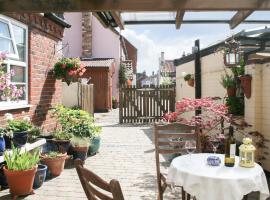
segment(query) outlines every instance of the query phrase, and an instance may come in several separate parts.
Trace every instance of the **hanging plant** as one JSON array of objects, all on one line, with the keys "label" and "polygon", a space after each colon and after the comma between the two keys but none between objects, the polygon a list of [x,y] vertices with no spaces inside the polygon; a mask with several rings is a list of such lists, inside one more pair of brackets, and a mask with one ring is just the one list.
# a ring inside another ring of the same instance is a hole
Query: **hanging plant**
[{"label": "hanging plant", "polygon": [[84,65],[81,64],[79,58],[62,58],[54,65],[54,69],[53,69],[56,79],[60,79],[70,85],[71,82],[75,82],[79,79],[78,78],[82,76],[86,70]]},{"label": "hanging plant", "polygon": [[126,83],[128,79],[127,77],[125,65],[121,63],[120,65],[119,74],[119,84],[122,85],[126,84]]},{"label": "hanging plant", "polygon": [[184,76],[184,80],[188,83],[189,86],[194,87],[195,82],[194,75],[192,74],[187,74]]},{"label": "hanging plant", "polygon": [[237,88],[236,87],[236,82],[234,76],[232,75],[224,74],[226,75],[222,75],[221,78],[221,82],[220,82],[222,86],[226,89],[227,89],[228,98],[229,97],[235,97],[236,95]]}]

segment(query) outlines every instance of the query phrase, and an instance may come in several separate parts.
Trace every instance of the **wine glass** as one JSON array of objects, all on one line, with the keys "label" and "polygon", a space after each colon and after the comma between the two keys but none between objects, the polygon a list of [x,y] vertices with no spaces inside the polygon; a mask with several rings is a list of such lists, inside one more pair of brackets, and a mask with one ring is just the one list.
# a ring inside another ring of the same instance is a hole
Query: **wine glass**
[{"label": "wine glass", "polygon": [[191,160],[191,154],[195,152],[196,150],[196,141],[194,140],[189,140],[185,141],[185,146],[184,147],[189,155],[189,156]]},{"label": "wine glass", "polygon": [[210,141],[213,147],[214,154],[216,154],[216,152],[220,144],[220,141],[218,136],[216,135],[215,135],[211,137]]}]

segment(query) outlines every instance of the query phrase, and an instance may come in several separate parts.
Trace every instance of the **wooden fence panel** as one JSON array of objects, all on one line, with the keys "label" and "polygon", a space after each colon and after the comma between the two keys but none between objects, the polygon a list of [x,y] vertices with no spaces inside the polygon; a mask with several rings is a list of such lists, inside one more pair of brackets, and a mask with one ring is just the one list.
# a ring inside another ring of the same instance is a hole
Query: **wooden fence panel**
[{"label": "wooden fence panel", "polygon": [[92,84],[87,85],[85,84],[80,84],[81,90],[81,102],[82,110],[84,110],[91,114],[93,117],[94,113],[94,85]]},{"label": "wooden fence panel", "polygon": [[137,88],[133,86],[126,86],[120,88],[119,103],[119,118],[120,123],[138,123],[155,122],[160,120],[165,112],[174,111],[175,107],[175,87],[173,86],[147,87]]}]

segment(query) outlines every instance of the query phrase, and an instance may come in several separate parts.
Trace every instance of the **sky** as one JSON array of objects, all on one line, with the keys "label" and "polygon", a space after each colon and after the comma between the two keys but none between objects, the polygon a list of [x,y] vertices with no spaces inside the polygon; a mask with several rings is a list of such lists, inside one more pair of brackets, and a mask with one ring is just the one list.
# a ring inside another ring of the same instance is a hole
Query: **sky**
[{"label": "sky", "polygon": [[[121,31],[121,34],[125,36],[138,50],[138,58],[137,71],[141,72],[145,70],[149,76],[154,71],[158,71],[160,53],[163,51],[165,54],[165,59],[174,59],[182,57],[183,52],[187,53],[191,53],[195,40],[199,38],[201,49],[217,42],[225,39],[233,34],[237,33],[244,29],[250,29],[258,27],[262,27],[270,24],[242,24],[233,30],[230,29],[228,24],[196,24],[192,25],[188,24],[182,24],[180,29],[176,30],[175,25],[133,25],[125,26],[125,30]],[[230,19],[233,14],[232,12],[206,13],[187,13],[183,19]],[[270,11],[257,12],[252,13],[252,15],[246,19],[253,19],[270,20]]]}]

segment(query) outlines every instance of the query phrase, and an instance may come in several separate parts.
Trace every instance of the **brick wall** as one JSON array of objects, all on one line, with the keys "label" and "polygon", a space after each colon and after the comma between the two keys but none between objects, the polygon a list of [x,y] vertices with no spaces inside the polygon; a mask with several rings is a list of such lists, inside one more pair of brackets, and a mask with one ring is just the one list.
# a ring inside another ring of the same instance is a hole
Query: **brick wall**
[{"label": "brick wall", "polygon": [[82,15],[82,57],[91,57],[92,55],[92,27],[91,23],[92,19],[92,16],[91,12],[83,12]]},{"label": "brick wall", "polygon": [[38,126],[42,126],[44,129],[49,131],[55,127],[55,121],[50,118],[49,112],[49,108],[61,102],[61,81],[55,79],[51,71],[56,60],[61,56],[61,52],[57,51],[63,35],[63,27],[44,17],[38,14],[9,14],[9,16],[28,25],[28,58],[29,62],[28,65],[29,69],[28,73],[29,85],[29,100],[30,108],[16,109],[12,110],[0,111],[0,123],[5,124],[4,114],[8,112],[13,114],[17,118],[21,118],[24,116],[30,116],[33,123]]}]

